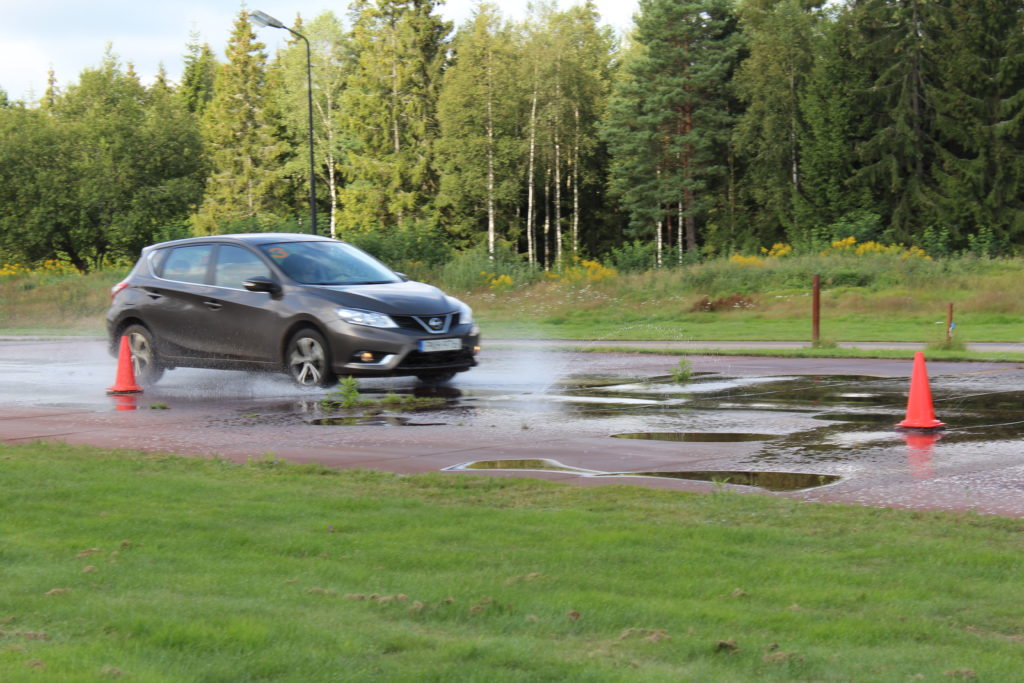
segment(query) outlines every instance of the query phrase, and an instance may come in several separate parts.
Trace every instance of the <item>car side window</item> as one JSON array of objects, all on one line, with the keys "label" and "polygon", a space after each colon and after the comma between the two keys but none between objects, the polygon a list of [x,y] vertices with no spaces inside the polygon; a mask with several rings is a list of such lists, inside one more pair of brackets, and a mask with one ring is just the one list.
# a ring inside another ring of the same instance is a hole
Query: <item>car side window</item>
[{"label": "car side window", "polygon": [[257,255],[243,248],[232,245],[221,245],[218,253],[214,276],[214,285],[237,289],[244,289],[244,281],[257,276],[270,278],[271,274],[269,269]]},{"label": "car side window", "polygon": [[165,279],[184,282],[201,284],[205,283],[208,266],[212,251],[213,245],[193,245],[173,248],[172,252],[165,260],[159,276]]}]

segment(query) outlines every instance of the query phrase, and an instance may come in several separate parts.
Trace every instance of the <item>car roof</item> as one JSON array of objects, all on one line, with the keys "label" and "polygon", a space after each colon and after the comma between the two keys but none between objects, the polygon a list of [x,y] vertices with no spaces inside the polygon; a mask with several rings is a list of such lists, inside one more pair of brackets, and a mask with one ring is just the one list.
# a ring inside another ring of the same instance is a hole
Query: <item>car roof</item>
[{"label": "car roof", "polygon": [[328,237],[298,233],[247,233],[204,236],[187,238],[154,244],[147,246],[145,250],[157,249],[174,246],[215,242],[241,242],[257,246],[261,245],[286,242],[338,241]]}]

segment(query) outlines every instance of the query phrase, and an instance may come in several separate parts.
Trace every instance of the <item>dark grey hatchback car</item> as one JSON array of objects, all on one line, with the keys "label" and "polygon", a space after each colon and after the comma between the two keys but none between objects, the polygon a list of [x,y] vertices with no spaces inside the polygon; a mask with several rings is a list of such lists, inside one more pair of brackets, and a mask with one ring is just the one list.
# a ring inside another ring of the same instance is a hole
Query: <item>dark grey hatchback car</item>
[{"label": "dark grey hatchback car", "polygon": [[328,238],[288,233],[261,233],[190,238],[147,246],[127,278],[114,287],[106,322],[113,354],[122,336],[128,336],[137,382],[144,385],[156,382],[167,368],[184,367],[284,371],[301,385],[328,386],[339,376],[415,376],[426,382],[441,382],[475,366],[480,334],[468,306],[433,286],[409,280],[352,245]]}]

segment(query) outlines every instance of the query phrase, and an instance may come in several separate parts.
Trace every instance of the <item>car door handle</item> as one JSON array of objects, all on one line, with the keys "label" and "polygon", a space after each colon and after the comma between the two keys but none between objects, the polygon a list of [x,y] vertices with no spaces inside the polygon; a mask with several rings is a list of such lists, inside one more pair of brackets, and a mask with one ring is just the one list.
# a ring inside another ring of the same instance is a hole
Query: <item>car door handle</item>
[{"label": "car door handle", "polygon": [[221,303],[214,301],[208,300],[203,302],[205,306],[212,310],[218,310],[222,307]]},{"label": "car door handle", "polygon": [[146,293],[149,298],[153,300],[158,300],[164,297],[158,290],[146,289]]}]

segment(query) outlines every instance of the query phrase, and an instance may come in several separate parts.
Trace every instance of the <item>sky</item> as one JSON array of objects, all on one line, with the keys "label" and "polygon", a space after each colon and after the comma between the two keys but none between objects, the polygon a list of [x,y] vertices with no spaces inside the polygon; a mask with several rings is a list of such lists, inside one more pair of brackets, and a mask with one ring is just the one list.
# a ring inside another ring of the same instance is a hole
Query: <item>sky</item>
[{"label": "sky", "polygon": [[[184,57],[193,32],[198,33],[200,42],[208,43],[222,60],[233,22],[244,3],[239,0],[0,0],[0,86],[12,100],[34,101],[44,94],[49,70],[53,68],[59,86],[77,82],[82,69],[99,66],[109,43],[122,65],[132,64],[144,83],[150,83],[162,63],[172,81],[180,78]],[[348,0],[249,0],[245,7],[259,9],[291,26],[298,13],[307,21],[329,9],[343,20],[347,15]],[[630,27],[638,0],[595,0],[603,22],[622,33]],[[448,0],[438,10],[443,17],[459,25],[469,17],[477,0]],[[529,0],[493,0],[505,18],[517,20],[525,17]],[[258,28],[259,37],[272,55],[290,34],[282,29]],[[563,10],[578,4],[577,0],[559,0],[557,6]]]}]

